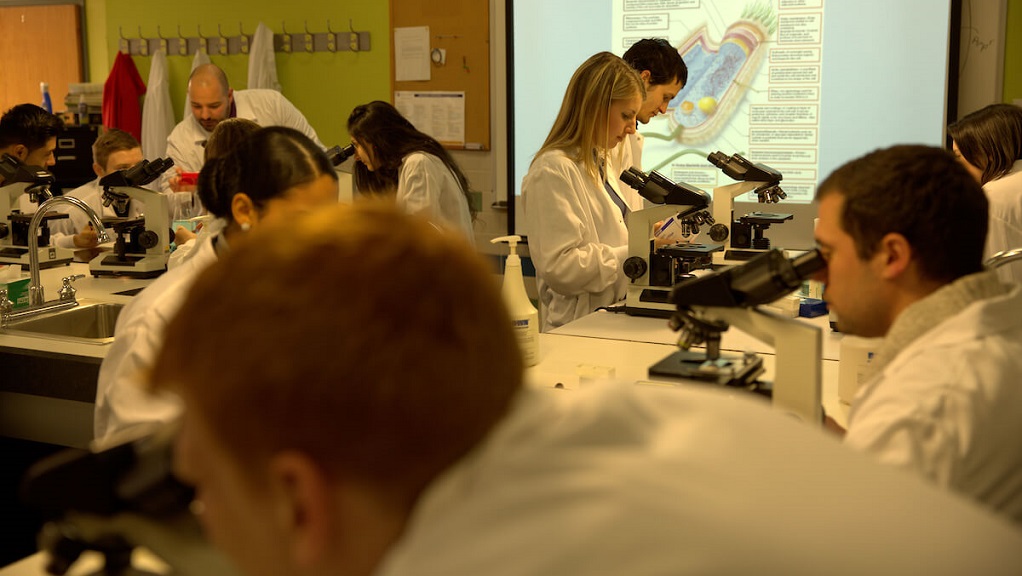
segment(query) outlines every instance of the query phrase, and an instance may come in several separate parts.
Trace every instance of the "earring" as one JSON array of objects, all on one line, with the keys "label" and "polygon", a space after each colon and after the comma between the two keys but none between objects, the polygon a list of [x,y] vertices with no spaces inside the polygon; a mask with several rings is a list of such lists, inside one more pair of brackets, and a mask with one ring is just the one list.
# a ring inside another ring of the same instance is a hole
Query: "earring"
[{"label": "earring", "polygon": [[249,222],[244,222],[240,224],[240,229],[244,232],[248,232],[251,228],[251,226]]}]

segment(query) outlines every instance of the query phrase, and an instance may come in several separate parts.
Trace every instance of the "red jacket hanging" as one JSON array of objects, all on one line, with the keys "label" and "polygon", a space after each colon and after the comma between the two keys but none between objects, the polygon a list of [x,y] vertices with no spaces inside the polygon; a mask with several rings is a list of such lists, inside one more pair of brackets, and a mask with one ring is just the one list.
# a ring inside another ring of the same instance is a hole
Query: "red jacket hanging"
[{"label": "red jacket hanging", "polygon": [[140,99],[146,93],[146,87],[131,57],[123,52],[118,52],[112,69],[104,85],[102,109],[103,123],[107,128],[118,128],[131,134],[141,142],[142,115]]}]

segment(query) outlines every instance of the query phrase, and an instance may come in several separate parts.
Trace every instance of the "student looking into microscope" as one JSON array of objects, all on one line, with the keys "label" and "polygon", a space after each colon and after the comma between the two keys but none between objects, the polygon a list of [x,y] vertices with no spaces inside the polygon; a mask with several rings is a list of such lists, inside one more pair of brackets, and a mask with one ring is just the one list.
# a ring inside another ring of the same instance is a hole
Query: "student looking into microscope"
[{"label": "student looking into microscope", "polygon": [[628,234],[624,218],[630,211],[642,208],[641,199],[635,191],[623,190],[618,178],[623,168],[612,150],[635,132],[637,116],[642,106],[644,95],[643,82],[638,72],[616,55],[604,51],[587,59],[573,74],[551,130],[522,181],[522,192],[531,255],[536,268],[543,332],[559,326],[625,298],[628,281],[621,268],[628,252]]},{"label": "student looking into microscope", "polygon": [[228,220],[222,231],[203,240],[188,260],[163,275],[136,296],[120,314],[115,331],[115,340],[101,365],[98,379],[94,425],[95,439],[101,442],[108,440],[116,433],[139,424],[172,420],[178,416],[180,407],[173,397],[150,394],[143,386],[144,379],[163,343],[164,328],[182,302],[189,287],[200,271],[228,253],[232,247],[245,244],[251,230],[277,219],[289,219],[297,214],[335,203],[337,199],[337,175],[320,147],[298,131],[282,127],[269,127],[255,132],[230,154],[207,163],[200,173],[200,186],[213,186],[210,197],[215,198],[214,213],[223,213]]},{"label": "student looking into microscope", "polygon": [[817,277],[826,284],[824,296],[843,333],[867,337],[885,337],[851,406],[845,443],[884,462],[908,470],[937,485],[966,495],[1017,521],[1022,523],[1022,385],[1022,286],[1002,283],[995,272],[982,267],[989,205],[979,184],[948,151],[922,146],[896,146],[871,153],[843,165],[824,180],[818,190],[819,218],[815,231],[817,242],[828,267]]},{"label": "student looking into microscope", "polygon": [[459,231],[465,238],[474,244],[473,217],[469,201],[469,185],[465,175],[446,149],[432,137],[418,130],[391,104],[380,100],[355,107],[348,119],[347,128],[355,148],[356,160],[354,181],[358,191],[376,194],[393,194],[397,205],[410,214],[423,214],[437,225]]}]

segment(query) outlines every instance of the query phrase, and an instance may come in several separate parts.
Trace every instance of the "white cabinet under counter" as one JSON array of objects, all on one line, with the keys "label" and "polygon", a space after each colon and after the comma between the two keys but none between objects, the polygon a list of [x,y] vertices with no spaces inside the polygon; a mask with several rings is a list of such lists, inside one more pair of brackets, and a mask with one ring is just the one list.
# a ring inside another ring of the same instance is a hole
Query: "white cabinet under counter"
[{"label": "white cabinet under counter", "polygon": [[[80,448],[86,447],[92,438],[94,404],[99,366],[111,346],[0,332],[0,436]],[[128,278],[91,277],[87,263],[73,263],[66,266],[59,266],[41,271],[41,280],[46,298],[55,299],[65,276],[84,274],[73,283],[79,300],[128,304],[134,291],[145,287],[153,281]]]}]

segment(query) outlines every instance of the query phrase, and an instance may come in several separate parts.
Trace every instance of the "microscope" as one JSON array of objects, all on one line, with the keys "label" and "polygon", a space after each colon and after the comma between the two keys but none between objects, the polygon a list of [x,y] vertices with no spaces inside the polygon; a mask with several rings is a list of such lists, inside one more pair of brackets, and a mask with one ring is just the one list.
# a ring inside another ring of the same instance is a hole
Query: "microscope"
[{"label": "microscope", "polygon": [[639,194],[656,206],[628,213],[626,222],[628,233],[628,257],[623,264],[623,272],[630,280],[626,297],[624,311],[631,315],[669,317],[675,308],[669,301],[670,289],[696,269],[709,266],[711,254],[722,247],[682,242],[674,245],[657,247],[652,232],[657,222],[675,218],[683,220],[686,227],[712,222],[712,217],[703,211],[709,204],[709,196],[703,191],[684,183],[675,183],[654,170],[647,175],[633,166],[621,174],[621,181],[637,190]]},{"label": "microscope", "polygon": [[131,168],[110,173],[100,179],[104,207],[113,205],[122,213],[132,198],[144,204],[144,213],[141,217],[115,220],[111,225],[116,235],[113,254],[102,254],[90,260],[90,271],[93,276],[120,276],[136,278],[153,278],[166,271],[170,252],[170,240],[172,236],[169,201],[166,195],[143,188],[145,184],[152,182],[173,165],[173,159],[144,160]]},{"label": "microscope", "polygon": [[99,574],[116,575],[149,575],[130,565],[133,548],[144,546],[171,568],[171,573],[179,576],[234,575],[238,573],[230,562],[207,542],[190,508],[194,498],[194,490],[178,481],[172,472],[172,452],[177,425],[160,423],[133,428],[118,444],[84,453],[76,449],[58,453],[33,465],[22,482],[21,496],[26,505],[40,512],[46,522],[39,537],[40,548],[48,556],[46,571],[52,574],[65,574],[85,551],[92,550],[104,555],[105,566]]},{"label": "microscope", "polygon": [[342,148],[339,144],[326,150],[325,153],[333,166],[337,167],[355,154],[355,148],[353,144],[350,144]]},{"label": "microscope", "polygon": [[742,263],[770,249],[769,239],[764,237],[764,232],[772,224],[778,224],[793,218],[792,214],[753,212],[739,218],[734,219],[734,198],[755,190],[759,203],[777,203],[787,195],[779,186],[782,176],[779,172],[765,165],[751,162],[738,154],[728,156],[718,151],[708,155],[708,160],[729,177],[738,181],[734,184],[713,188],[713,216],[716,222],[710,229],[709,236],[715,242],[724,243],[730,238],[725,250],[712,256],[715,265],[732,265]]},{"label": "microscope", "polygon": [[[679,333],[679,350],[649,368],[650,378],[696,380],[743,389],[770,397],[774,406],[792,413],[804,421],[814,424],[822,423],[821,387],[822,334],[816,326],[760,310],[756,306],[774,301],[800,287],[802,281],[827,265],[816,249],[789,260],[777,248],[762,253],[742,265],[729,267],[679,284],[672,290],[671,301],[677,308],[670,321],[671,328]],[[762,360],[753,353],[731,355],[720,352],[721,334],[734,325],[776,350],[775,379],[772,384],[758,379],[763,373]],[[691,351],[691,346],[706,343],[706,352]]]},{"label": "microscope", "polygon": [[[29,252],[28,228],[34,214],[22,214],[19,209],[19,199],[24,194],[28,194],[31,201],[37,205],[52,197],[49,188],[55,181],[54,176],[43,168],[25,165],[12,156],[5,154],[0,159],[0,264],[17,264],[28,270],[30,261]],[[57,219],[70,218],[66,213],[52,213],[44,216],[41,227],[38,246],[40,267],[47,268],[69,264],[74,258],[73,250],[50,246],[50,232],[47,222]]]}]

